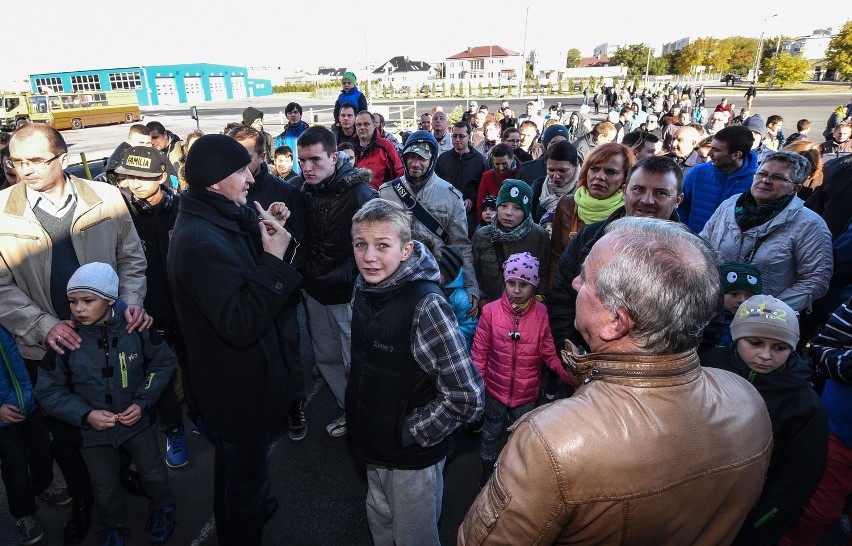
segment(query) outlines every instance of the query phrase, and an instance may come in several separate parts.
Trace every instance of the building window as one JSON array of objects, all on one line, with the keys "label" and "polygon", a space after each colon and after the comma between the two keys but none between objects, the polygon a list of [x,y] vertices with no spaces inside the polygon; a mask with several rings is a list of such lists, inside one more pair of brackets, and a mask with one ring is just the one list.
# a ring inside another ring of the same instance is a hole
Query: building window
[{"label": "building window", "polygon": [[110,85],[113,90],[132,90],[141,88],[141,81],[140,72],[132,72],[110,73],[109,76]]},{"label": "building window", "polygon": [[482,60],[474,60],[476,61],[471,61],[471,69],[476,70],[482,70],[484,66],[484,64]]},{"label": "building window", "polygon": [[57,77],[46,77],[44,78],[36,78],[36,88],[38,93],[54,93],[63,92],[64,90],[61,78]]},{"label": "building window", "polygon": [[98,91],[102,90],[98,74],[91,74],[89,75],[71,76],[72,92],[85,91]]}]

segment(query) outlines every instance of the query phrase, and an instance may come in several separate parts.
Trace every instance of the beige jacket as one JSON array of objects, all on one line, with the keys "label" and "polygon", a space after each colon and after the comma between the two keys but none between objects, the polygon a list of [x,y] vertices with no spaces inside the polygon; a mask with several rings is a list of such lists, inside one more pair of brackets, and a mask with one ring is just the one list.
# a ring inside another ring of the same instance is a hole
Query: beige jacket
[{"label": "beige jacket", "polygon": [[695,351],[672,355],[591,354],[579,356],[563,351],[569,374],[588,380],[571,398],[552,403],[526,414],[514,427],[491,478],[471,507],[458,533],[458,544],[542,544],[709,545],[730,544],[750,509],[760,495],[771,452],[772,436],[770,419],[761,396],[745,379],[721,370],[701,368]]},{"label": "beige jacket", "polygon": [[[0,321],[15,337],[22,356],[29,359],[41,359],[46,350],[45,338],[50,329],[59,321],[52,306],[50,294],[51,239],[28,205],[24,183],[0,191],[0,294]],[[119,275],[119,295],[128,305],[142,305],[146,291],[146,262],[141,243],[125,203],[118,189],[105,183],[90,182],[71,176],[77,195],[77,203],[71,230],[72,241],[79,263],[103,262],[113,266]]]}]

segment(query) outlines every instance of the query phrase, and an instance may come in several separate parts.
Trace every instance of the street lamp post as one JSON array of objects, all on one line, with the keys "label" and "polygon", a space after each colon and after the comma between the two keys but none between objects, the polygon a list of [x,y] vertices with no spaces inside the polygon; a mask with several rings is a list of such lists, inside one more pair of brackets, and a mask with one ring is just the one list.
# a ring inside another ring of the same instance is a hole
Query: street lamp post
[{"label": "street lamp post", "polygon": [[768,89],[772,91],[774,78],[775,75],[778,58],[780,48],[781,38],[781,34],[779,34],[777,41],[776,48],[773,60],[770,77],[768,84]]},{"label": "street lamp post", "polygon": [[773,14],[773,15],[766,17],[763,21],[762,29],[757,50],[757,54],[755,60],[753,74],[753,83],[757,83],[759,71],[760,63],[760,58],[762,50],[763,45],[766,22],[770,19],[777,17],[777,14]]}]

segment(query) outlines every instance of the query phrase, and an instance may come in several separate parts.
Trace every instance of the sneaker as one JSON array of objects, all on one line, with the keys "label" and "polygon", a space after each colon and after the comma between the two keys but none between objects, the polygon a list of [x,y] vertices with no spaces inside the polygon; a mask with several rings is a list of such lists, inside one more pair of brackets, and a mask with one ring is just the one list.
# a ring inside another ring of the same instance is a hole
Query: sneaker
[{"label": "sneaker", "polygon": [[30,545],[35,544],[42,540],[44,533],[40,525],[36,522],[32,516],[27,516],[17,520],[15,524],[17,537],[19,545]]},{"label": "sneaker", "polygon": [[304,400],[298,400],[291,408],[288,416],[289,436],[292,441],[300,441],[305,438],[307,429],[304,408]]},{"label": "sneaker", "polygon": [[130,530],[120,525],[113,528],[102,528],[98,537],[98,542],[100,546],[124,546],[125,542],[124,538],[130,535]]},{"label": "sneaker", "polygon": [[70,515],[63,528],[63,537],[65,545],[77,544],[83,541],[89,529],[91,521],[91,508],[94,502],[93,498],[89,497],[78,497],[73,499],[73,503]]},{"label": "sneaker", "polygon": [[204,436],[210,442],[215,444],[218,440],[218,435],[209,423],[206,422],[202,416],[197,416],[191,423],[191,431],[195,434]]},{"label": "sneaker", "polygon": [[340,437],[345,436],[347,432],[346,423],[346,417],[345,413],[338,418],[330,423],[326,428],[328,434],[333,437]]},{"label": "sneaker", "polygon": [[55,481],[46,489],[37,495],[37,496],[41,501],[54,504],[58,506],[64,506],[70,503],[72,499],[68,496],[66,488],[59,486]]},{"label": "sneaker", "polygon": [[174,468],[184,467],[188,462],[188,456],[186,448],[186,443],[184,431],[184,427],[180,425],[171,429],[167,432],[166,453],[166,462],[169,467]]},{"label": "sneaker", "polygon": [[169,504],[153,513],[149,519],[146,528],[149,533],[150,543],[153,545],[161,544],[167,541],[173,532],[175,523],[174,515],[175,511],[175,504]]}]

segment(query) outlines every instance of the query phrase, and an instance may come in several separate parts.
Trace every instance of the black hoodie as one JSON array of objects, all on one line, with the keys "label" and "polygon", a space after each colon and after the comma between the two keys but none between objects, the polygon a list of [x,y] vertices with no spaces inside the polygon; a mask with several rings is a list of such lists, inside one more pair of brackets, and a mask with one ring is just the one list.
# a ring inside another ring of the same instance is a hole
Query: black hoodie
[{"label": "black hoodie", "polygon": [[826,460],[828,441],[828,420],[819,397],[808,381],[810,371],[806,363],[793,351],[784,365],[770,373],[762,374],[753,372],[735,351],[736,343],[729,347],[714,347],[703,352],[700,357],[702,366],[727,370],[748,380],[764,398],[772,423],[774,445],[765,483],[760,499],[750,512],[733,544],[777,544],[786,527],[795,521],[820,479]]}]

